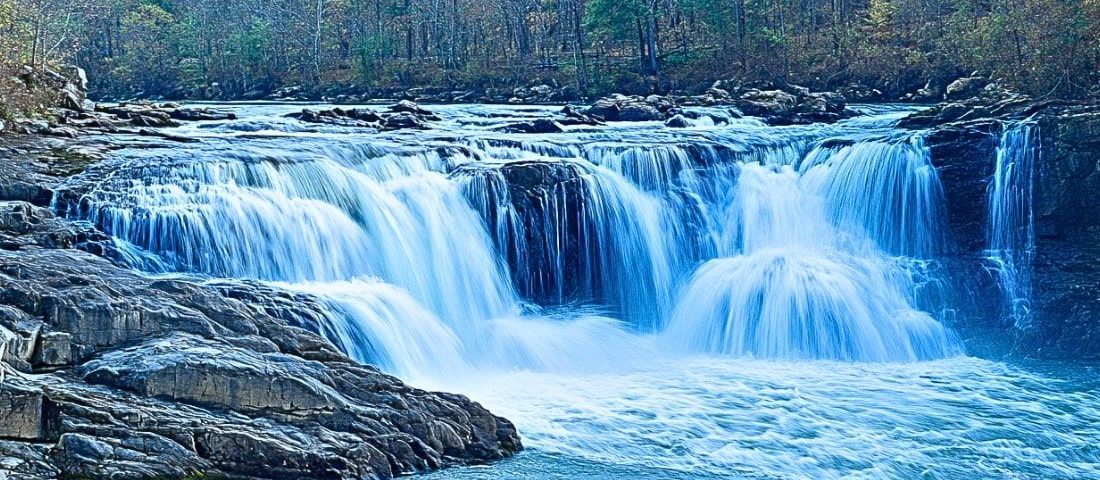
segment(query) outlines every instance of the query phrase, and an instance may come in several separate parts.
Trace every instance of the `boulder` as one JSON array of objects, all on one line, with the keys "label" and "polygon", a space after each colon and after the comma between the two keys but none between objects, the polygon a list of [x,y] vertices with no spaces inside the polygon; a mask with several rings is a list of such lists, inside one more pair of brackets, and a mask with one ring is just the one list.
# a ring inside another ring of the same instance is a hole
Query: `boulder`
[{"label": "boulder", "polygon": [[619,113],[618,121],[635,122],[659,121],[665,118],[659,109],[653,105],[641,104],[629,104],[622,107]]},{"label": "boulder", "polygon": [[12,440],[39,441],[46,440],[47,431],[46,397],[43,392],[28,388],[22,388],[13,384],[5,384],[0,390],[0,439]]},{"label": "boulder", "polygon": [[781,90],[770,90],[766,91],[755,90],[744,93],[735,104],[746,116],[773,117],[782,116],[792,112],[798,104],[798,98]]},{"label": "boulder", "polygon": [[60,98],[58,106],[67,109],[77,111],[84,111],[85,107],[85,93],[72,83],[67,83],[60,92]]},{"label": "boulder", "polygon": [[603,122],[588,114],[570,105],[564,106],[561,112],[565,117],[565,119],[559,120],[559,123],[566,125],[581,125],[596,126],[603,125]]},{"label": "boulder", "polygon": [[990,82],[987,78],[979,76],[971,76],[969,77],[963,77],[956,80],[947,85],[944,95],[944,100],[961,100],[977,96]]},{"label": "boulder", "polygon": [[68,366],[73,362],[72,345],[72,335],[65,332],[50,332],[41,335],[38,339],[37,345],[32,362],[36,369],[54,369]]},{"label": "boulder", "polygon": [[677,105],[671,98],[654,95],[645,98],[634,96],[613,95],[598,100],[583,112],[583,115],[604,121],[628,121],[632,122],[653,121],[662,121],[671,116],[667,113],[674,109]]},{"label": "boulder", "polygon": [[296,119],[303,122],[334,125],[350,127],[371,128],[381,128],[381,123],[383,119],[372,111],[365,109],[359,109],[345,110],[338,108],[328,110],[316,111],[308,108],[285,116]]},{"label": "boulder", "polygon": [[841,89],[840,93],[850,101],[861,102],[871,102],[880,101],[883,99],[883,95],[881,91],[859,83],[853,83]]},{"label": "boulder", "polygon": [[688,128],[692,126],[691,122],[682,114],[677,114],[666,121],[665,125],[671,128]]},{"label": "boulder", "polygon": [[392,113],[408,113],[420,116],[434,116],[433,112],[420,106],[412,101],[406,100],[402,100],[396,104],[392,105],[387,110]]},{"label": "boulder", "polygon": [[387,117],[383,122],[382,127],[386,130],[418,129],[423,130],[428,129],[428,127],[421,117],[412,113],[401,113]]},{"label": "boulder", "polygon": [[538,119],[531,121],[514,123],[499,127],[501,131],[512,133],[539,134],[561,133],[565,131],[563,125],[551,119]]}]

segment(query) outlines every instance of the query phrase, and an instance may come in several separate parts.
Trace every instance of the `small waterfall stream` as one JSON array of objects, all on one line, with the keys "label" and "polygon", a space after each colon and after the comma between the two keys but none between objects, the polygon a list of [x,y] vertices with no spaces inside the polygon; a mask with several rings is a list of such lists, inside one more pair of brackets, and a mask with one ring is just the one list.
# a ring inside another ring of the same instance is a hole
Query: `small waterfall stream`
[{"label": "small waterfall stream", "polygon": [[988,194],[988,248],[987,257],[992,269],[998,276],[1008,316],[1019,329],[1027,328],[1031,307],[1031,286],[1030,275],[1035,249],[1035,232],[1033,202],[1035,178],[1038,166],[1038,126],[1025,122],[1006,127],[996,153],[995,170]]},{"label": "small waterfall stream", "polygon": [[[837,451],[835,461],[795,466],[743,454],[742,447],[821,451],[844,425],[826,422],[780,433],[768,448],[745,436],[775,419],[767,402],[798,403],[799,363],[831,382],[810,388],[826,407],[814,415],[833,415],[831,403],[852,394],[829,368],[883,375],[881,389],[902,396],[901,377],[1001,375],[997,366],[965,358],[961,340],[940,315],[949,296],[924,291],[942,283],[936,261],[946,251],[944,195],[921,134],[892,127],[906,110],[886,108],[832,126],[770,127],[754,119],[727,118],[676,131],[655,123],[573,128],[558,135],[501,134],[494,125],[553,114],[544,107],[440,106],[441,122],[430,132],[377,134],[339,127],[307,128],[281,118],[283,106],[239,107],[241,120],[199,123],[184,129],[204,141],[173,152],[125,151],[75,180],[57,207],[114,235],[129,264],[153,274],[190,274],[266,281],[319,297],[329,312],[320,332],[357,361],[372,363],[418,385],[462,391],[515,418],[538,451],[630,464],[631,450],[658,469],[720,473],[747,467],[759,474],[831,478],[868,471],[859,449]],[[990,253],[1016,312],[1026,312],[1027,270],[1034,233],[1029,214],[1034,130],[1023,125],[1006,132],[990,192]],[[892,429],[903,439],[937,427],[909,424],[894,411],[879,426],[861,425],[873,436]],[[761,417],[727,430],[715,405],[755,412]],[[943,452],[924,452],[884,471],[902,475]],[[952,396],[934,383],[921,387],[932,403]],[[885,455],[913,448],[907,442],[885,442]],[[760,407],[734,399],[748,387]],[[1034,399],[1024,398],[995,408],[1021,409]],[[706,412],[702,418],[670,413],[676,408]],[[1008,383],[1037,381],[1012,372]],[[594,392],[585,382],[607,385],[608,391]],[[762,378],[761,370],[787,373]],[[944,421],[938,410],[926,418]]]}]

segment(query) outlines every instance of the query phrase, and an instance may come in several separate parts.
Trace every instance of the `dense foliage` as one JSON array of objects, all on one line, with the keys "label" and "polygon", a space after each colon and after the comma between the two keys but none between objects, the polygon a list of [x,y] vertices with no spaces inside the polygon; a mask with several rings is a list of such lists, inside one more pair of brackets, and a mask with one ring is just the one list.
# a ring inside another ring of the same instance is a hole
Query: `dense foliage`
[{"label": "dense foliage", "polygon": [[930,80],[934,87],[975,71],[1001,79],[1035,95],[1078,97],[1096,93],[1100,80],[1100,0],[0,0],[0,46],[3,65],[49,60],[66,56],[88,69],[96,93],[117,96],[223,97],[270,91],[281,86],[301,84],[319,92],[327,85],[356,89],[425,86],[464,88],[492,86],[506,88],[542,82],[570,85],[587,94],[698,89],[719,78],[787,80],[827,89],[858,81],[895,95],[920,89]]}]

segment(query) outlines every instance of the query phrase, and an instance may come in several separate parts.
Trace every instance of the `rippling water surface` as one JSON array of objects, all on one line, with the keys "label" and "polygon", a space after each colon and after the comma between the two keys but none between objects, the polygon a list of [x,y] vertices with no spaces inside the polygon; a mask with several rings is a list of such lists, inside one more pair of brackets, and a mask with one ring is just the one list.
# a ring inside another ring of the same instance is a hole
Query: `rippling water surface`
[{"label": "rippling water surface", "polygon": [[600,374],[546,374],[523,372],[500,374],[461,386],[469,395],[517,423],[531,451],[503,465],[441,473],[432,478],[494,478],[498,475],[520,478],[634,478],[1066,478],[1100,478],[1100,393],[1095,369],[1054,365],[1020,367],[968,357],[908,364],[797,363],[696,357],[664,360]]}]

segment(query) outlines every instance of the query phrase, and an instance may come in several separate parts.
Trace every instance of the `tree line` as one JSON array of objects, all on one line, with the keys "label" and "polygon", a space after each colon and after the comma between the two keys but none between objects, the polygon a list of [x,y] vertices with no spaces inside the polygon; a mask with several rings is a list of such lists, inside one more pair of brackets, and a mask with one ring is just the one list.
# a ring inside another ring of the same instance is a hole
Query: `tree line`
[{"label": "tree line", "polygon": [[788,81],[826,89],[860,82],[895,96],[975,72],[994,77],[1036,96],[1081,97],[1100,91],[1100,0],[0,0],[0,69],[72,61],[88,70],[94,95],[117,97],[157,95],[176,98],[226,98],[265,93],[288,85],[301,85],[315,94],[343,89],[363,91],[424,86],[456,89],[527,86],[542,83],[570,86],[585,95],[703,89],[716,79]]}]

